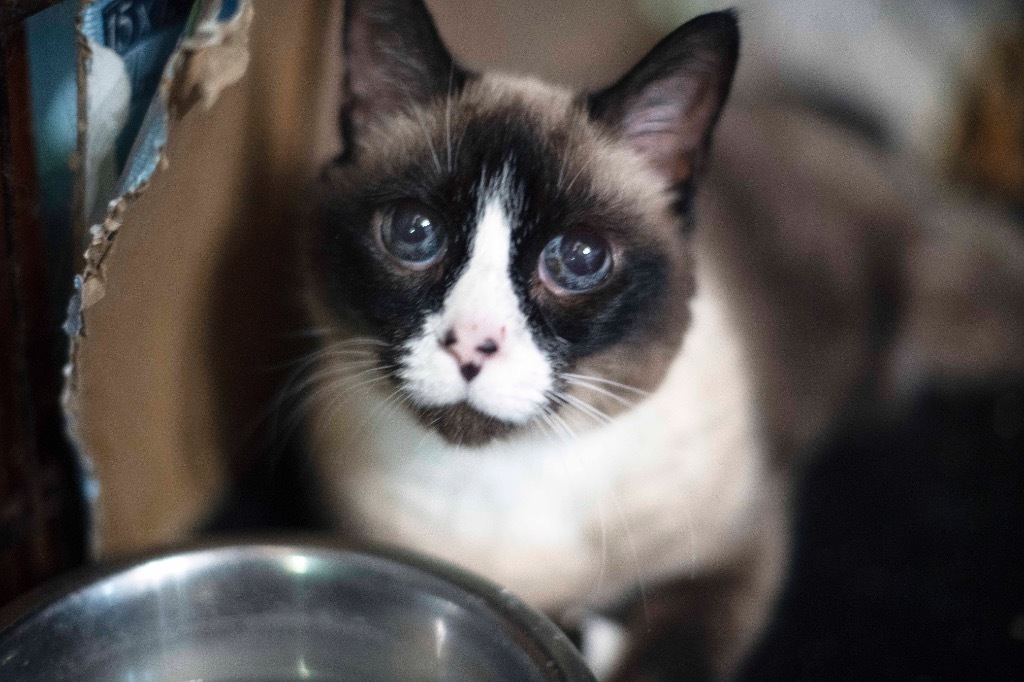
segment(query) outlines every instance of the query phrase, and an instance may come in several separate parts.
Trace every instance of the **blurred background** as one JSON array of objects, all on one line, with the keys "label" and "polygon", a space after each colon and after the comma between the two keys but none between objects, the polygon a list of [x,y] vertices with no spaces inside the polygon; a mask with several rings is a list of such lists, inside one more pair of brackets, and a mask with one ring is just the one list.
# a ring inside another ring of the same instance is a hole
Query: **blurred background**
[{"label": "blurred background", "polygon": [[[823,446],[821,455],[804,475],[793,577],[772,631],[750,666],[751,679],[834,679],[839,669],[864,679],[1018,679],[1024,662],[1024,391],[1018,377],[1007,377],[1004,384],[960,394],[924,395],[914,409],[918,418],[870,433],[848,433]],[[119,191],[166,62],[197,9],[191,0],[100,0],[86,5],[80,36],[74,27],[82,2],[31,0],[0,5],[0,148],[3,236],[0,242],[0,603],[86,560],[94,490],[89,472],[66,440],[59,398],[68,346],[63,323],[90,230]],[[797,103],[847,127],[889,153],[921,168],[953,194],[986,202],[1024,222],[1024,6],[1011,0],[566,0],[427,0],[443,35],[455,54],[472,68],[531,73],[573,86],[597,87],[613,80],[670,30],[703,11],[738,6],[744,43],[735,101]],[[256,4],[257,18],[283,12],[270,1]],[[93,67],[79,72],[78,49],[90,49]],[[238,2],[199,2],[226,13]],[[329,3],[309,1],[307,12],[325,12]],[[66,333],[78,335],[74,313]],[[259,30],[274,36],[272,20]],[[85,111],[90,125],[78,126]]]}]

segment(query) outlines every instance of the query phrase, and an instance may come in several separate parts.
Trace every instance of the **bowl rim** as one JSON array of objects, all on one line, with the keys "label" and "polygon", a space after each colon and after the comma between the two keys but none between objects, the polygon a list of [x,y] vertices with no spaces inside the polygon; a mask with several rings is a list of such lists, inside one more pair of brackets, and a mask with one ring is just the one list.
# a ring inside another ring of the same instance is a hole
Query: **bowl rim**
[{"label": "bowl rim", "polygon": [[353,543],[322,535],[289,533],[266,535],[235,535],[193,540],[82,566],[50,580],[22,595],[0,608],[0,648],[10,634],[73,594],[150,562],[178,556],[212,554],[229,550],[257,549],[280,551],[286,550],[348,554],[394,563],[429,575],[453,586],[468,597],[477,597],[510,631],[510,637],[552,682],[594,682],[596,678],[583,661],[582,656],[563,631],[545,615],[527,604],[508,590],[489,580],[443,560],[404,548],[382,545]]}]

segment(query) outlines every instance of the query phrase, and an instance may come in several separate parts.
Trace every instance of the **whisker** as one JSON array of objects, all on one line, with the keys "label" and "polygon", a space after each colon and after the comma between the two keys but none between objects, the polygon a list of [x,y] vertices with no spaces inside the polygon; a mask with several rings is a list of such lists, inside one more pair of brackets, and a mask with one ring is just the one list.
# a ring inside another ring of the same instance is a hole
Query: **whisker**
[{"label": "whisker", "polygon": [[[374,365],[370,367],[361,369],[364,365],[355,366],[359,371],[354,374],[350,374],[348,365],[330,367],[309,375],[300,382],[296,384],[289,389],[291,396],[304,391],[314,384],[320,383],[327,379],[341,378],[340,383],[345,384],[346,381],[353,381],[375,372],[384,372],[393,366],[387,365]],[[314,394],[324,388],[320,387],[314,390]],[[387,375],[382,375],[380,379],[385,379]],[[355,388],[362,384],[357,384],[351,387]]]},{"label": "whisker", "polygon": [[310,364],[324,357],[333,357],[339,355],[361,355],[369,357],[375,356],[376,351],[372,346],[386,346],[387,344],[376,339],[364,338],[356,338],[334,342],[324,347],[316,349],[293,360],[281,364],[275,369],[280,369],[292,366],[302,366]]},{"label": "whisker", "polygon": [[298,365],[300,372],[319,361],[329,358],[351,358],[351,360],[344,360],[333,364],[341,364],[350,362],[367,363],[376,363],[375,354],[368,351],[361,351],[340,349],[328,352],[318,352],[309,356],[272,366],[268,369],[277,371]]},{"label": "whisker", "polygon": [[598,594],[606,579],[608,559],[608,524],[606,510],[600,495],[596,496],[599,518],[601,534],[601,554],[600,569],[591,592],[592,598]]},{"label": "whisker", "polygon": [[313,327],[287,332],[280,334],[284,338],[320,338],[335,333],[335,330],[329,327],[319,326],[321,327]]},{"label": "whisker", "polygon": [[[391,365],[377,365],[362,369],[354,374],[349,373],[349,365],[340,362],[334,366],[306,376],[300,381],[293,381],[291,385],[282,390],[277,401],[279,411],[285,401],[304,392],[307,394],[290,410],[301,420],[302,415],[318,400],[323,393],[336,389],[343,389],[347,392],[353,392],[364,386],[368,386],[388,378],[383,372],[392,367]],[[369,380],[357,381],[362,377],[376,373],[381,373],[380,376],[372,376]],[[316,384],[322,384],[311,391],[307,389]]]},{"label": "whisker", "polygon": [[651,631],[650,607],[647,592],[646,582],[643,580],[640,568],[639,553],[637,548],[633,530],[623,509],[617,493],[613,488],[609,488],[612,502],[626,533],[627,542],[634,567],[634,573],[641,602],[642,611],[647,629]]},{"label": "whisker", "polygon": [[552,413],[552,418],[566,430],[573,440],[577,440],[578,436],[575,431],[561,416],[556,413]]},{"label": "whisker", "polygon": [[398,387],[386,398],[374,408],[370,415],[365,418],[360,428],[356,433],[354,437],[360,437],[368,432],[373,430],[390,409],[400,407],[408,397],[400,386]]},{"label": "whisker", "polygon": [[576,434],[570,429],[563,419],[560,418],[554,411],[549,409],[547,412],[547,419],[551,425],[553,430],[561,435],[561,439],[568,441],[572,441],[576,438]]},{"label": "whisker", "polygon": [[[642,577],[639,559],[639,553],[637,549],[633,531],[616,492],[613,488],[609,488],[612,502],[624,528],[632,560],[634,573],[641,600],[642,612],[649,631],[651,626],[650,610],[646,584]],[[562,418],[557,415],[552,415],[558,420],[571,430]]]},{"label": "whisker", "polygon": [[[250,441],[265,424],[272,434],[278,432],[280,415],[286,403],[313,383],[328,378],[331,374],[320,373],[308,374],[309,368],[324,355],[319,351],[309,354],[297,361],[298,365],[284,380],[281,388],[267,403],[244,430],[242,436],[244,442]],[[335,362],[332,370],[333,374],[345,373],[351,365],[363,367],[364,360]],[[272,443],[267,443],[259,448],[274,447]],[[274,442],[280,439],[272,438]]]},{"label": "whisker", "polygon": [[562,163],[561,163],[557,180],[557,188],[560,192],[564,179],[565,171],[566,171],[569,159],[569,154],[563,155]]},{"label": "whisker", "polygon": [[[375,385],[381,379],[369,381],[365,383],[361,390],[351,388],[343,385],[339,386],[332,386],[336,389],[345,389],[336,391],[337,395],[325,408],[319,416],[317,429],[324,422],[331,422],[335,420],[339,412],[347,405],[356,400],[360,400],[364,399],[370,395],[370,387]],[[349,436],[350,443],[359,434],[352,432]]]},{"label": "whisker", "polygon": [[589,381],[595,383],[608,385],[623,389],[644,397],[649,397],[651,393],[633,386],[594,375],[586,375],[570,373],[562,373],[563,377]]},{"label": "whisker", "polygon": [[555,430],[547,412],[548,407],[545,411],[537,415],[533,420],[544,435],[550,437],[555,440],[559,440],[559,435]]},{"label": "whisker", "polygon": [[[272,431],[271,442],[279,445],[268,446],[268,452],[277,454],[269,460],[264,462],[263,467],[267,476],[272,476],[279,465],[280,459],[286,451],[282,446],[291,439],[294,433],[308,417],[312,406],[320,401],[321,394],[334,389],[341,398],[337,405],[331,404],[331,417],[339,409],[352,400],[361,399],[368,395],[368,389],[373,382],[365,382],[366,387],[362,389],[343,388],[344,380],[326,380],[324,385],[306,395],[289,409],[283,419],[276,419],[271,426]],[[322,415],[316,424],[310,424],[310,428],[319,429],[319,423],[328,416]],[[382,376],[375,381],[383,381],[388,377]],[[279,409],[275,414],[281,414]]]},{"label": "whisker", "polygon": [[[395,369],[396,365],[381,363],[379,352],[390,345],[385,340],[370,336],[355,336],[329,341],[314,350],[271,369],[290,369],[278,389],[240,435],[249,448],[262,454],[257,463],[262,475],[273,476],[288,450],[287,446],[302,423],[308,421],[315,404],[327,407],[321,418],[331,416],[351,401],[367,398],[372,387],[388,379],[387,371]],[[323,338],[347,333],[344,329],[321,325],[293,331],[291,337]],[[338,394],[325,403],[324,394]]]},{"label": "whisker", "polygon": [[447,168],[450,175],[453,171],[453,159],[452,150],[451,127],[452,90],[454,71],[454,61],[450,66],[446,103],[445,122],[446,131],[447,161]]},{"label": "whisker", "polygon": [[367,344],[384,346],[389,345],[387,342],[375,337],[350,337],[338,342],[339,345],[354,344]]},{"label": "whisker", "polygon": [[[602,497],[595,488],[593,480],[590,479],[591,493],[597,504],[601,533],[601,561],[598,575],[591,590],[591,595],[597,595],[606,578],[608,559],[608,525],[607,514]],[[566,451],[561,451],[564,458],[570,455],[576,460],[581,472],[581,477],[587,481],[587,469],[577,451],[571,448]],[[557,418],[571,433],[571,429],[563,419],[552,412],[552,416]],[[639,581],[638,565],[635,574]],[[554,394],[553,397],[561,397]]]},{"label": "whisker", "polygon": [[414,452],[419,452],[429,437],[433,435],[432,428],[438,424],[443,417],[439,415],[430,422],[424,430],[424,434],[414,449]]},{"label": "whisker", "polygon": [[424,134],[437,170],[439,173],[443,171],[437,151],[433,141],[427,129],[423,116],[421,108],[413,104],[409,106],[410,111],[415,115],[422,131]]},{"label": "whisker", "polygon": [[[339,376],[335,374],[322,377],[318,380],[324,383],[304,396],[299,405],[304,410],[308,410],[326,393],[336,392],[343,397],[355,395],[365,395],[366,391],[360,393],[360,389],[367,388],[376,384],[384,382],[389,378],[385,375],[374,376],[356,383],[350,383],[356,377]],[[336,414],[334,401],[328,408],[332,418]]]},{"label": "whisker", "polygon": [[564,400],[566,405],[574,407],[579,411],[595,420],[600,424],[607,424],[613,421],[611,417],[583,400],[569,394],[562,394],[560,397]]},{"label": "whisker", "polygon": [[624,398],[608,390],[581,380],[573,378],[566,378],[566,382],[571,385],[581,387],[609,397],[627,407],[635,407],[635,403]]},{"label": "whisker", "polygon": [[563,191],[564,193],[568,193],[579,177],[580,177],[587,166],[583,165],[577,173],[573,177],[572,179]]},{"label": "whisker", "polygon": [[537,422],[538,426],[546,429],[545,433],[550,435],[550,437],[556,440],[561,439],[554,427],[553,422],[550,417],[554,409],[549,406],[545,406],[541,412],[533,418]]},{"label": "whisker", "polygon": [[[332,335],[336,335],[342,337],[347,333],[346,330],[340,327],[323,325],[316,325],[284,332],[280,333],[279,337],[286,338],[320,338]],[[364,343],[368,342],[377,345],[388,345],[385,341],[372,337],[348,337],[339,339],[336,343],[346,344],[353,343]]]}]

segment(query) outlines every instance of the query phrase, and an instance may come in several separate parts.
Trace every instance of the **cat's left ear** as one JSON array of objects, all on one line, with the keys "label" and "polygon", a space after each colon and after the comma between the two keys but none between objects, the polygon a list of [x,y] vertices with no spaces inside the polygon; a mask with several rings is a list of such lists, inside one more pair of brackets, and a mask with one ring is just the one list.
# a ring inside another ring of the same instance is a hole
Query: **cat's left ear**
[{"label": "cat's left ear", "polygon": [[352,139],[364,129],[392,115],[427,103],[433,99],[450,95],[461,90],[469,73],[459,66],[444,45],[427,8],[422,0],[346,0],[342,41],[345,70],[341,121],[347,154],[353,152]]},{"label": "cat's left ear", "polygon": [[738,58],[739,33],[735,12],[723,11],[700,16],[683,25],[659,43],[634,67],[614,85],[589,97],[587,103],[592,118],[602,122],[641,155],[675,188],[685,188],[700,170],[706,156],[714,126],[730,89]]}]

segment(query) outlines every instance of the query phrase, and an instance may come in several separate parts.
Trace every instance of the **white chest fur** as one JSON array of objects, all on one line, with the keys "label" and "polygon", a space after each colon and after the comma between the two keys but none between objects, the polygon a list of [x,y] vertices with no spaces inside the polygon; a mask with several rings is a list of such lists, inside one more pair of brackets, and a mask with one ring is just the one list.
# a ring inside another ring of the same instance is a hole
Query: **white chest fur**
[{"label": "white chest fur", "polygon": [[719,301],[714,283],[704,276],[692,305],[693,322],[681,352],[659,390],[607,425],[556,438],[547,434],[477,449],[454,448],[426,430],[401,409],[382,407],[386,394],[350,400],[341,407],[314,409],[312,443],[319,475],[333,513],[368,540],[413,548],[447,559],[494,579],[540,607],[551,609],[600,603],[662,578],[699,573],[734,556],[750,538],[763,500],[764,463],[740,348]]}]

